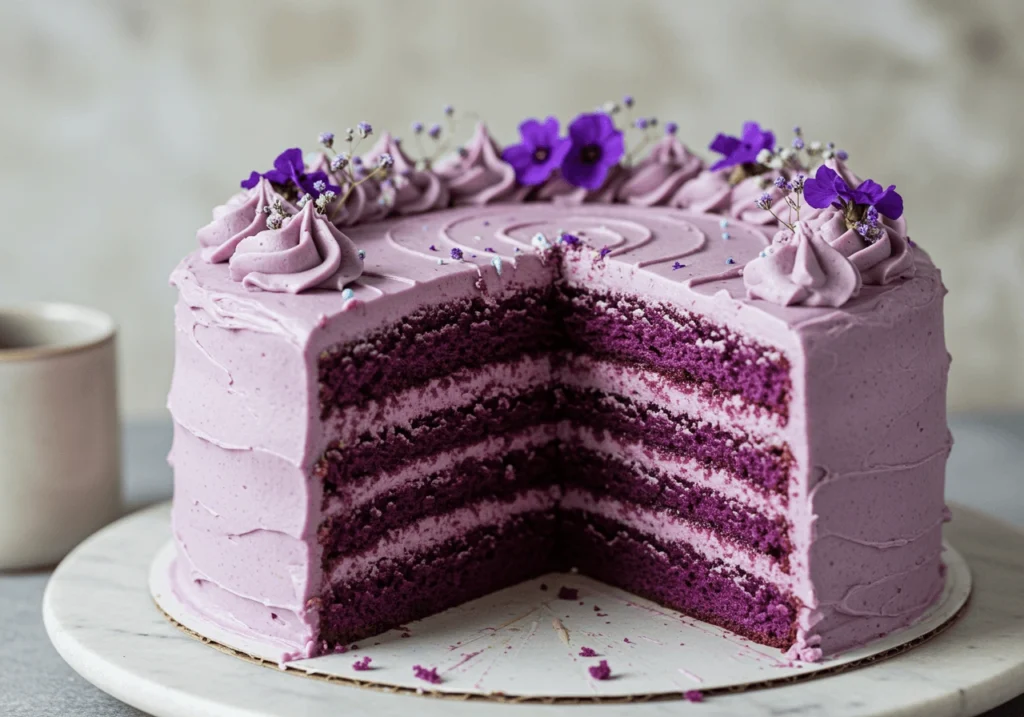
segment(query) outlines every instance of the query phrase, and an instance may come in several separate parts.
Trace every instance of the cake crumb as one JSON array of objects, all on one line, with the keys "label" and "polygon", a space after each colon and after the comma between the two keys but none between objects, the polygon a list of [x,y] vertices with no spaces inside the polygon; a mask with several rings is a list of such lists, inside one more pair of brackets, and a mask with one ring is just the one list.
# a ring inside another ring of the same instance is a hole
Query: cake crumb
[{"label": "cake crumb", "polygon": [[543,583],[539,585],[541,591],[546,591],[548,590],[548,586],[545,584]]},{"label": "cake crumb", "polygon": [[420,665],[414,665],[413,670],[414,676],[419,679],[434,684],[440,684],[442,680],[437,671],[437,667],[428,669],[423,667]]},{"label": "cake crumb", "polygon": [[352,668],[357,671],[367,671],[371,670],[370,664],[372,660],[370,657],[366,656],[361,659],[354,662]]},{"label": "cake crumb", "polygon": [[611,670],[606,660],[601,660],[598,665],[589,667],[588,671],[592,678],[596,680],[608,680],[611,676]]},{"label": "cake crumb", "polygon": [[558,594],[558,598],[565,600],[577,600],[579,593],[578,589],[562,586],[559,590]]},{"label": "cake crumb", "polygon": [[600,612],[601,610],[598,605],[594,605],[593,608],[594,612]]},{"label": "cake crumb", "polygon": [[631,640],[627,637],[623,639],[623,642],[629,644],[633,644]]},{"label": "cake crumb", "polygon": [[688,702],[698,703],[703,702],[704,698],[703,692],[699,690],[689,690],[684,693],[684,697]]},{"label": "cake crumb", "polygon": [[348,652],[348,647],[344,645],[339,643],[334,646],[333,651],[336,654],[343,654]]},{"label": "cake crumb", "polygon": [[594,657],[598,656],[598,653],[590,647],[582,646],[579,652],[579,657]]}]

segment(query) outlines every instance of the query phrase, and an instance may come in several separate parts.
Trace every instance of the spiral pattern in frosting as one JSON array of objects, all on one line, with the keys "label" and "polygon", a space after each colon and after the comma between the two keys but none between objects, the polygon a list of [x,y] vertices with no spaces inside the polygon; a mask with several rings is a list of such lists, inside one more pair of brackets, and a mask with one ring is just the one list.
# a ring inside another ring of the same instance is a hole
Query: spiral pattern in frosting
[{"label": "spiral pattern in frosting", "polygon": [[201,254],[204,261],[211,263],[221,263],[229,260],[242,240],[266,229],[267,210],[276,200],[280,200],[287,211],[293,213],[297,210],[273,190],[269,180],[261,178],[256,186],[250,190],[238,194],[213,210],[213,220],[207,225],[197,231],[197,239],[203,250]]},{"label": "spiral pattern in frosting", "polygon": [[229,272],[232,279],[240,282],[249,289],[293,294],[316,288],[339,290],[362,274],[363,262],[351,240],[322,215],[315,213],[313,202],[307,202],[300,212],[291,218],[280,229],[269,229],[244,239],[238,244],[229,264]]}]

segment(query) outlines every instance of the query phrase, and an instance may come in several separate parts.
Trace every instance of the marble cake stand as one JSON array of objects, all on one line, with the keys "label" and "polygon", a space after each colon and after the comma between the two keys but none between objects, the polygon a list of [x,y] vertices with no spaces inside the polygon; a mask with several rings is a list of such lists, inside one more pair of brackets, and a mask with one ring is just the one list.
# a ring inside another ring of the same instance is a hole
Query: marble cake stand
[{"label": "marble cake stand", "polygon": [[[957,621],[932,639],[894,657],[818,679],[732,694],[711,694],[704,703],[670,702],[588,705],[561,704],[518,706],[504,702],[427,699],[411,694],[394,694],[268,669],[216,651],[171,624],[153,602],[146,581],[152,560],[167,540],[168,516],[166,504],[130,516],[86,541],[56,570],[44,598],[44,619],[52,642],[72,667],[100,688],[154,715],[213,715],[238,716],[371,714],[387,717],[413,713],[447,715],[513,714],[580,715],[585,708],[606,714],[653,715],[691,714],[798,715],[973,715],[1009,699],[1024,688],[1024,535],[981,515],[958,509],[946,535],[968,561],[975,579],[973,596]],[[593,643],[621,673],[620,684],[604,694],[622,694],[629,681],[630,648],[589,637],[578,644]],[[554,616],[543,625],[550,642],[568,648]],[[683,671],[676,689],[706,688]],[[742,652],[749,646],[735,646],[737,664],[746,660]],[[573,575],[585,592],[593,585]]]}]

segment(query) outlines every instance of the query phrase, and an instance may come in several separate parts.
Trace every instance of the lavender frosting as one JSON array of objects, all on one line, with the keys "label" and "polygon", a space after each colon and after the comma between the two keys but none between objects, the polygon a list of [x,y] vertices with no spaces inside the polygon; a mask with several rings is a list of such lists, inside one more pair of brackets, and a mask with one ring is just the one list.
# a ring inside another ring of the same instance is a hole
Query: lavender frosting
[{"label": "lavender frosting", "polygon": [[322,216],[315,212],[313,202],[307,202],[301,211],[290,219],[279,229],[269,229],[245,238],[238,243],[229,262],[230,277],[247,288],[273,292],[297,293],[314,288],[340,290],[362,274],[362,262],[352,241]]},{"label": "lavender frosting", "polygon": [[795,231],[783,230],[777,233],[772,243],[759,257],[752,260],[744,267],[743,278],[749,297],[762,299],[784,306],[795,305],[840,307],[859,292],[861,285],[860,272],[845,256],[805,223],[797,223]]},{"label": "lavender frosting", "polygon": [[[317,360],[322,350],[357,339],[422,307],[464,297],[501,297],[556,281],[602,292],[635,295],[693,313],[776,350],[789,362],[794,391],[785,425],[748,417],[741,424],[787,444],[793,454],[793,473],[784,511],[794,546],[783,586],[801,602],[793,656],[806,660],[853,647],[912,622],[940,592],[944,467],[951,442],[945,420],[945,390],[949,361],[943,339],[941,275],[921,249],[907,254],[915,272],[903,281],[865,285],[841,307],[779,304],[747,296],[746,278],[722,269],[750,262],[770,245],[768,229],[732,220],[730,242],[719,239],[719,217],[673,209],[598,205],[502,204],[450,210],[354,227],[347,234],[366,251],[366,270],[349,284],[360,307],[350,311],[336,292],[254,293],[230,276],[234,268],[206,263],[198,252],[184,259],[171,277],[182,295],[176,310],[177,348],[169,405],[176,424],[174,529],[179,549],[177,587],[196,609],[220,617],[226,624],[280,640],[283,654],[310,654],[318,612],[309,606],[323,584],[316,530],[322,517],[319,486],[307,477],[337,428],[318,417]],[[413,393],[342,417],[354,434],[380,423],[400,424],[420,412],[421,401]],[[572,250],[536,254],[530,241],[538,232],[554,238],[561,228],[574,233],[582,245]],[[468,379],[422,389],[434,401],[459,405],[478,383]],[[514,368],[492,367],[493,381],[514,384],[527,378]],[[804,259],[828,255],[809,223]],[[254,253],[274,255],[303,240],[294,228],[272,251]],[[277,281],[294,281],[294,275],[277,266],[263,273]],[[307,206],[301,216],[320,227],[321,238],[330,223],[316,219]],[[463,261],[436,261],[455,247],[463,250]]]},{"label": "lavender frosting", "polygon": [[296,211],[294,207],[273,190],[269,181],[261,178],[257,186],[250,190],[235,195],[226,204],[216,207],[213,211],[213,221],[197,231],[197,239],[203,250],[202,255],[204,260],[213,263],[218,263],[228,261],[241,241],[266,229],[266,212],[276,199],[281,201],[285,209],[292,213]]},{"label": "lavender frosting", "polygon": [[674,134],[667,134],[657,142],[648,155],[635,166],[629,168],[627,177],[616,192],[616,200],[626,203],[641,206],[667,205],[681,186],[698,175],[703,168],[703,161],[687,149]]},{"label": "lavender frosting", "polygon": [[413,161],[404,151],[401,146],[389,133],[384,132],[375,146],[364,158],[364,166],[375,167],[381,155],[387,153],[392,157],[394,162],[391,173],[394,189],[394,194],[391,206],[394,212],[401,215],[421,213],[447,207],[450,199],[450,193],[445,180],[437,173],[427,170],[418,170]]},{"label": "lavender frosting", "polygon": [[474,134],[468,144],[457,154],[437,167],[437,173],[448,185],[453,205],[483,205],[508,200],[514,195],[516,188],[515,170],[503,160],[497,144],[482,122],[477,124]]}]

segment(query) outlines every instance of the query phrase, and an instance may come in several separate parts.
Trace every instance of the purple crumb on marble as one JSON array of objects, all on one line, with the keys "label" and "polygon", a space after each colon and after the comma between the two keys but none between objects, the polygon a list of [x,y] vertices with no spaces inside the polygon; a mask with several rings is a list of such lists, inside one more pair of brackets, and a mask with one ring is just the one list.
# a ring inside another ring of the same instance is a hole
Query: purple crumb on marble
[{"label": "purple crumb on marble", "polygon": [[357,671],[367,671],[371,670],[370,664],[372,660],[370,657],[367,656],[353,663],[352,668]]},{"label": "purple crumb on marble", "polygon": [[589,647],[584,646],[580,648],[579,655],[581,657],[595,657],[599,654],[596,651]]},{"label": "purple crumb on marble", "polygon": [[579,593],[578,589],[563,586],[559,590],[558,594],[558,598],[564,600],[577,600]]},{"label": "purple crumb on marble", "polygon": [[423,667],[420,665],[414,665],[413,670],[414,676],[419,679],[434,684],[440,684],[443,680],[438,674],[436,667],[428,669]]},{"label": "purple crumb on marble", "polygon": [[435,251],[436,253],[437,249],[436,246],[432,244],[432,245],[429,246],[429,250],[431,251]]},{"label": "purple crumb on marble", "polygon": [[611,674],[611,670],[606,660],[601,660],[598,665],[589,667],[588,671],[592,678],[599,680],[606,680],[610,678]]},{"label": "purple crumb on marble", "polygon": [[674,271],[683,268],[685,268],[686,265],[677,261],[673,263],[672,270]]},{"label": "purple crumb on marble", "polygon": [[703,702],[704,696],[702,692],[698,690],[689,690],[684,693],[684,697],[687,701],[695,703]]},{"label": "purple crumb on marble", "polygon": [[624,643],[633,644],[631,640],[628,637],[623,639]]}]

